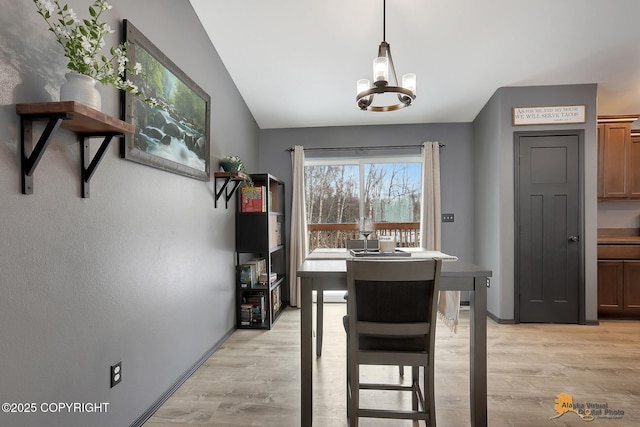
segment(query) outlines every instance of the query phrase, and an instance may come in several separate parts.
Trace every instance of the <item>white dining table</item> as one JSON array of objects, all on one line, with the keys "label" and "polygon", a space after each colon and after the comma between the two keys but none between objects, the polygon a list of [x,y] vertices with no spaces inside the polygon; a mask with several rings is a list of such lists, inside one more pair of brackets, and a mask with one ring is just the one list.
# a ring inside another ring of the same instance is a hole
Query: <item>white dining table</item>
[{"label": "white dining table", "polygon": [[[320,357],[322,348],[323,292],[331,290],[346,290],[346,260],[350,255],[346,249],[315,249],[297,269],[297,275],[301,280],[300,298],[301,314],[300,328],[301,338],[301,427],[311,427],[313,422],[313,340],[312,297],[313,291],[317,291],[316,357]],[[470,411],[472,427],[487,427],[487,374],[486,311],[488,278],[493,274],[490,270],[459,260],[449,260],[442,263],[440,286],[441,290],[468,291],[470,308]],[[431,258],[439,256],[440,252],[426,251],[419,248],[401,248],[412,253],[411,257]]]}]

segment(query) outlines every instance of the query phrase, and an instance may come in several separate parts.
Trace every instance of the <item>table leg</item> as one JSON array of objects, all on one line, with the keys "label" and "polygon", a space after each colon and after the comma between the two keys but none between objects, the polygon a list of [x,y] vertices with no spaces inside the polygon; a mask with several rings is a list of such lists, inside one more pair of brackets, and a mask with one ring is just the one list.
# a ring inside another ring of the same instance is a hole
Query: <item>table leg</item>
[{"label": "table leg", "polygon": [[487,413],[487,324],[486,316],[487,294],[486,286],[487,277],[474,277],[474,291],[470,292],[470,396],[471,400],[470,405],[471,427],[486,427],[488,422]]},{"label": "table leg", "polygon": [[316,356],[320,357],[322,352],[323,326],[323,291],[321,290],[317,290],[316,303],[316,314],[317,318],[316,333]]},{"label": "table leg", "polygon": [[301,302],[300,324],[301,370],[301,427],[311,427],[313,414],[312,405],[313,390],[312,389],[312,349],[313,345],[312,334],[312,284],[313,278],[302,278],[301,279]]}]

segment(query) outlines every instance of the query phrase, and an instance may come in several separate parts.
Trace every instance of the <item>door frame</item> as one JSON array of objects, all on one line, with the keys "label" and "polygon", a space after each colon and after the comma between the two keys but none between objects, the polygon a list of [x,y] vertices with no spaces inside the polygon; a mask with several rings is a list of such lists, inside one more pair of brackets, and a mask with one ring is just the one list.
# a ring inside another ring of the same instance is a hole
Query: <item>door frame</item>
[{"label": "door frame", "polygon": [[586,324],[585,277],[585,208],[584,185],[585,174],[584,145],[585,141],[583,129],[572,129],[574,130],[553,131],[549,130],[539,131],[520,131],[514,132],[514,247],[514,323],[520,323],[520,262],[518,254],[520,239],[519,197],[520,149],[520,138],[534,136],[578,136],[578,165],[579,171],[578,188],[578,228],[580,232],[579,251],[579,287],[578,300],[579,324]]}]

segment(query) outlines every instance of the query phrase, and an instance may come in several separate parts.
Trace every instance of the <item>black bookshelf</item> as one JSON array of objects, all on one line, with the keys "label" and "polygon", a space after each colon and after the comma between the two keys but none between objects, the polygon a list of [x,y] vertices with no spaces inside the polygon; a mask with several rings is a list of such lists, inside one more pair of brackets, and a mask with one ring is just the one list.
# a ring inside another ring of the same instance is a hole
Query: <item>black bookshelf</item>
[{"label": "black bookshelf", "polygon": [[[256,188],[263,190],[259,191],[243,188],[238,191],[236,210],[236,250],[237,328],[270,329],[281,314],[286,304],[288,288],[285,236],[285,187],[284,182],[269,174],[250,174]],[[264,280],[248,280],[250,268],[245,265],[264,259]],[[245,199],[260,194],[260,201],[254,199],[245,204]],[[246,211],[253,209],[258,211]],[[250,194],[246,195],[247,190]]]}]

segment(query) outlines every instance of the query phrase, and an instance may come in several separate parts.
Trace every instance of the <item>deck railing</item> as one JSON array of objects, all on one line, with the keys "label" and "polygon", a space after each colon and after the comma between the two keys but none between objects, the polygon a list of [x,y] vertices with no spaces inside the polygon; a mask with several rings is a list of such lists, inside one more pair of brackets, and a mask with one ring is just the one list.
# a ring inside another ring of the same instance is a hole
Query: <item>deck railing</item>
[{"label": "deck railing", "polygon": [[[347,223],[343,224],[329,223],[321,223],[319,224],[308,224],[309,242],[309,252],[317,248],[346,248],[346,240],[363,238],[358,232],[356,223]],[[397,247],[415,247],[419,246],[420,238],[420,222],[381,222],[379,223],[374,223],[374,233],[368,237],[371,239],[376,239],[380,236],[391,236],[395,237]]]}]

